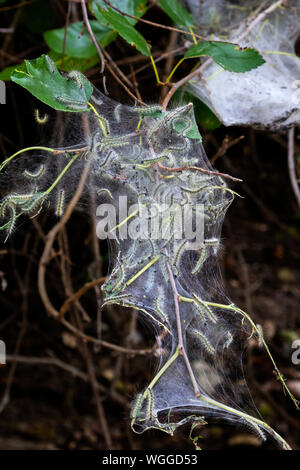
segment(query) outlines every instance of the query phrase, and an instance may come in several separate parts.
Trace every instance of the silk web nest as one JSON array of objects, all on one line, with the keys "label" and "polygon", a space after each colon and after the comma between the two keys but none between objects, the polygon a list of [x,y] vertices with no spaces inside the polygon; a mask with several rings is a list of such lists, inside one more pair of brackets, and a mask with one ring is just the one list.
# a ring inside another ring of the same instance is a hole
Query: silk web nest
[{"label": "silk web nest", "polygon": [[230,1],[226,0],[185,0],[185,4],[192,14],[199,29],[200,34],[209,39],[238,43],[242,47],[253,47],[259,51],[267,62],[258,68],[239,75],[225,70],[210,60],[203,70],[201,80],[193,80],[187,85],[186,89],[206,103],[226,126],[235,125],[246,125],[264,129],[278,130],[287,128],[300,124],[300,61],[295,50],[296,43],[300,33],[300,0],[291,0],[284,2],[269,0]]},{"label": "silk web nest", "polygon": [[[242,353],[249,338],[253,336],[267,348],[260,327],[254,324],[250,317],[230,301],[224,293],[217,259],[220,246],[220,235],[223,218],[236,193],[227,185],[226,180],[211,168],[202,145],[191,104],[166,111],[159,106],[129,107],[115,102],[94,89],[91,99],[92,110],[88,112],[60,114],[60,125],[56,133],[56,149],[32,148],[27,157],[18,153],[0,165],[1,174],[10,190],[1,201],[2,232],[9,236],[24,214],[33,216],[50,207],[60,217],[74,194],[84,168],[89,164],[89,171],[81,200],[81,207],[90,207],[91,194],[97,205],[112,204],[119,210],[119,196],[127,196],[128,206],[135,205],[139,209],[154,207],[159,215],[159,228],[169,235],[163,238],[111,238],[111,271],[103,287],[104,305],[115,304],[138,309],[152,324],[159,342],[157,372],[150,383],[133,401],[130,419],[133,430],[140,433],[149,428],[157,428],[171,434],[181,425],[189,422],[193,428],[215,418],[247,427],[263,440],[271,436],[285,449],[289,446],[276,432],[260,419],[251,414],[253,406],[243,375]],[[186,237],[175,237],[175,218],[182,209],[188,206],[194,228],[198,205],[203,208],[203,240],[197,249],[191,249]],[[176,211],[170,215],[165,206],[175,205]],[[136,215],[133,210],[127,217],[134,223]],[[70,103],[71,110],[76,110],[76,103]],[[110,227],[110,233],[116,233],[115,227]],[[142,232],[137,223],[136,233]]]}]

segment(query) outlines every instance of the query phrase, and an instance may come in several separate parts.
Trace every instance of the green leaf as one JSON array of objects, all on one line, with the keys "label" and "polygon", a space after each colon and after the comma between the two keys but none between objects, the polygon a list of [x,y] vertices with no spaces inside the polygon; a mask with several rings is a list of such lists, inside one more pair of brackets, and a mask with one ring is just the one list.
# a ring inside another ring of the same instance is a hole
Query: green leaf
[{"label": "green leaf", "polygon": [[185,134],[188,138],[193,139],[199,139],[201,143],[202,140],[202,137],[200,133],[196,122],[194,122],[191,129]]},{"label": "green leaf", "polygon": [[62,61],[62,55],[54,51],[50,50],[48,54],[49,56],[54,62],[58,69],[67,72],[75,70],[82,72],[90,69],[99,63],[99,57],[97,53],[91,57],[85,59],[81,59],[68,56],[64,56],[64,61]]},{"label": "green leaf", "polygon": [[[48,55],[53,61],[56,67],[60,70],[67,72],[74,70],[82,72],[90,69],[95,66],[99,61],[99,57],[97,53],[95,55],[86,59],[80,59],[67,56],[64,57],[64,61],[62,63],[62,55],[54,51],[50,50]],[[24,62],[23,63],[10,66],[4,69],[0,73],[0,80],[7,81],[11,80],[11,76],[15,70],[22,71],[26,72],[26,66]]]},{"label": "green leaf", "polygon": [[47,55],[44,55],[31,61],[25,60],[26,71],[16,69],[12,75],[11,80],[22,86],[40,100],[46,104],[57,110],[73,112],[81,112],[89,110],[87,103],[93,91],[92,84],[79,72],[74,72],[72,77],[63,77],[58,71],[52,60]]},{"label": "green leaf", "polygon": [[141,53],[147,56],[151,56],[150,47],[143,36],[130,24],[126,18],[111,9],[101,10],[101,14],[118,33],[118,34],[130,44],[135,46]]},{"label": "green leaf", "polygon": [[[117,8],[123,12],[133,16],[140,17],[144,15],[146,11],[147,0],[110,0],[110,2],[113,6]],[[107,24],[107,22],[101,14],[101,9],[105,9],[109,6],[102,0],[93,0],[90,4],[90,9],[100,23]],[[138,21],[134,19],[127,16],[126,18],[130,24],[135,25]]]},{"label": "green leaf", "polygon": [[178,113],[178,116],[176,120],[173,124],[173,127],[176,132],[181,136],[183,136],[187,137],[191,139],[197,139],[201,142],[202,141],[202,137],[198,129],[198,127],[195,118],[194,109],[193,109],[190,116],[192,119],[192,126],[187,131],[186,129],[187,125],[186,124],[186,120],[180,118],[180,113]]},{"label": "green leaf", "polygon": [[211,110],[209,107],[196,97],[190,93],[182,90],[183,89],[178,89],[173,96],[172,103],[176,106],[181,106],[192,102],[194,106],[194,111],[196,122],[200,125],[207,130],[213,130],[221,126],[222,124],[218,118]]},{"label": "green leaf", "polygon": [[172,20],[176,25],[188,27],[193,26],[195,22],[191,14],[176,0],[158,0],[159,5]]},{"label": "green leaf", "polygon": [[263,64],[265,61],[257,50],[249,48],[242,48],[236,44],[224,42],[204,41],[192,46],[191,46],[185,54],[184,58],[191,58],[206,55],[210,56],[218,64],[226,70],[241,73],[246,72]]},{"label": "green leaf", "polygon": [[26,69],[25,63],[21,63],[23,64],[18,64],[11,66],[7,67],[0,72],[0,80],[7,81],[11,80],[11,76],[16,69],[23,71],[27,70]]},{"label": "green leaf", "polygon": [[[71,57],[85,59],[94,56],[97,52],[86,28],[81,36],[82,28],[82,22],[78,22],[70,25],[67,29],[65,48],[65,55]],[[108,28],[100,24],[95,20],[91,20],[90,24],[94,33],[96,38],[103,47],[107,46],[112,41],[116,38],[116,33],[110,28]],[[63,48],[65,29],[63,28],[46,31],[44,34],[44,39],[49,47],[56,52],[62,54]]]},{"label": "green leaf", "polygon": [[192,101],[194,105],[195,116],[197,123],[207,130],[213,130],[219,128],[222,124],[218,118],[208,106],[196,97],[192,97],[195,99],[189,101]]},{"label": "green leaf", "polygon": [[[147,0],[134,0],[134,16],[141,18],[146,12],[147,10]],[[132,21],[136,22],[136,20],[132,19]],[[128,19],[130,19],[129,17]],[[134,22],[133,24],[135,24]]]}]

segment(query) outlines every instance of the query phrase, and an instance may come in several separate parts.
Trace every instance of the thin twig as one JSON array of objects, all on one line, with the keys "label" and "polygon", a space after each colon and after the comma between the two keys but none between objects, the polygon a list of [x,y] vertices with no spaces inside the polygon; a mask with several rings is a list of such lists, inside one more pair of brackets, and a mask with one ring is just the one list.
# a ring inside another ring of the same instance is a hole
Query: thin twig
[{"label": "thin twig", "polygon": [[[81,348],[86,362],[91,388],[93,393],[100,426],[100,430],[102,431],[106,445],[108,449],[113,449],[113,447],[110,429],[108,426],[106,417],[103,405],[99,397],[97,386],[97,382],[95,368],[92,356],[88,346],[85,341],[81,340]],[[83,328],[82,322],[77,311],[75,316],[80,332]]]},{"label": "thin twig", "polygon": [[71,304],[75,302],[85,293],[93,287],[101,285],[105,281],[106,277],[102,276],[89,282],[85,284],[76,292],[70,297],[66,300],[60,309],[60,313],[59,311],[60,316],[64,316],[65,314],[68,310]]},{"label": "thin twig", "polygon": [[[82,380],[87,383],[89,379],[88,375],[77,368],[55,357],[38,357],[30,356],[10,355],[6,355],[6,362],[14,362],[22,364],[33,365],[39,365],[54,366],[59,368],[69,373],[73,376]],[[127,404],[123,397],[119,393],[114,390],[109,391],[109,392],[113,400],[114,400],[124,406]],[[108,392],[104,386],[97,381],[96,386],[98,390],[105,394]]]},{"label": "thin twig", "polygon": [[[186,49],[185,45],[184,47],[177,48],[172,51],[161,54],[158,57],[156,53],[153,54],[153,57],[157,57],[155,60],[154,61],[155,65],[171,55],[176,54]],[[147,63],[135,70],[135,74],[137,75],[141,73],[143,71],[154,67],[151,61],[148,61]],[[128,78],[132,78],[130,74]],[[173,84],[169,84],[170,86]],[[140,81],[142,80],[141,78]]]},{"label": "thin twig", "polygon": [[228,135],[227,134],[223,140],[222,144],[217,151],[214,156],[210,159],[210,162],[213,166],[217,159],[225,155],[228,149],[237,144],[240,140],[244,139],[244,136],[240,136],[230,141],[230,139]]},{"label": "thin twig", "polygon": [[128,88],[117,75],[112,68],[108,62],[107,64],[106,64],[109,71],[118,82],[125,90],[128,94],[130,96],[135,100],[141,104],[141,105],[145,106],[146,104],[131,92]]},{"label": "thin twig", "polygon": [[172,86],[162,103],[162,109],[166,109],[169,102],[172,97],[178,88],[179,88],[195,77],[201,74],[205,68],[213,62],[214,61],[210,58],[209,58],[200,66],[177,82],[176,83],[172,83]]},{"label": "thin twig", "polygon": [[[58,241],[60,249],[60,268],[62,276],[62,280],[66,294],[70,297],[74,292],[71,274],[71,268],[70,253],[66,227],[64,226],[62,230],[58,234]],[[79,301],[77,300],[75,303],[75,307],[79,310],[82,315],[83,320],[87,322],[91,322],[91,319]]]},{"label": "thin twig", "polygon": [[240,179],[224,173],[222,173],[215,171],[193,166],[186,166],[171,168],[172,167],[167,167],[159,163],[158,162],[158,167],[164,171],[171,172],[193,171],[198,171],[202,173],[209,174],[226,178],[230,179],[236,182],[241,182],[242,180]]},{"label": "thin twig", "polygon": [[257,24],[262,21],[271,13],[279,7],[283,5],[288,0],[279,0],[273,4],[254,18],[252,22],[249,25],[243,34],[239,35],[234,41],[240,41],[246,37],[248,36],[248,35]]},{"label": "thin twig", "polygon": [[95,46],[100,59],[101,66],[100,68],[100,72],[103,73],[104,72],[105,64],[104,56],[96,38],[92,30],[88,17],[85,0],[81,0],[82,11],[85,24],[87,28],[90,35],[91,39]]},{"label": "thin twig", "polygon": [[136,81],[136,77],[133,65],[131,63],[130,65],[131,77],[132,77],[134,89],[137,96],[141,101],[142,98],[139,89],[137,79]]},{"label": "thin twig", "polygon": [[[92,189],[90,192],[90,197],[91,205],[90,210],[92,222],[92,240],[93,254],[94,260],[88,271],[89,271],[92,280],[101,278],[102,275],[102,261],[99,243],[99,240],[96,233],[96,221],[94,216],[96,212],[96,199],[95,194]],[[99,283],[94,286],[97,309],[96,326],[97,338],[101,340],[102,330],[102,301],[103,297]],[[98,352],[100,348],[95,346],[94,352]],[[96,184],[94,180],[95,176],[93,174],[93,184]]]},{"label": "thin twig", "polygon": [[107,0],[103,1],[111,8],[116,11],[123,16],[131,18],[136,20],[150,25],[156,27],[163,29],[167,29],[168,30],[173,31],[194,37],[204,40],[205,38],[202,36],[196,34],[189,31],[187,31],[173,27],[157,23],[132,15],[129,14],[122,11],[113,5]]},{"label": "thin twig", "polygon": [[9,26],[10,29],[12,29],[12,32],[8,33],[7,32],[3,42],[3,43],[0,50],[1,62],[4,53],[8,48],[13,38],[18,22],[22,13],[22,8],[19,8],[14,14],[14,16]]},{"label": "thin twig", "polygon": [[117,64],[112,58],[108,52],[107,52],[104,48],[103,53],[109,62],[109,63],[116,71],[120,76],[126,83],[129,87],[133,89],[134,88],[132,83],[130,81],[118,66]]},{"label": "thin twig", "polygon": [[82,193],[86,179],[88,175],[89,169],[91,164],[91,160],[89,160],[81,176],[77,189],[64,214],[60,220],[50,231],[47,235],[47,241],[46,241],[43,253],[41,257],[38,273],[38,287],[40,295],[46,309],[53,317],[57,318],[59,315],[58,311],[54,308],[48,296],[45,279],[46,267],[49,261],[49,256],[51,252],[54,241],[57,234],[68,221]]},{"label": "thin twig", "polygon": [[288,166],[290,181],[300,210],[300,191],[297,179],[296,171],[295,167],[294,150],[294,144],[295,130],[293,126],[288,132]]},{"label": "thin twig", "polygon": [[[21,306],[22,314],[22,321],[20,330],[17,339],[14,350],[15,355],[19,354],[26,332],[28,323],[28,310],[29,306],[28,299],[28,295],[30,280],[30,272],[32,268],[32,260],[29,260],[29,264],[28,262],[25,273],[22,277],[16,268],[15,263],[15,257],[13,253],[12,257],[13,269],[16,273],[16,277],[22,296],[22,302]],[[0,414],[9,402],[11,389],[14,379],[16,371],[17,366],[17,362],[12,362],[8,375],[7,381],[4,393],[2,399],[0,403]],[[30,235],[29,233],[27,238],[26,236],[25,242],[23,247],[28,250],[28,246],[27,244],[29,240]],[[34,244],[32,250],[34,254],[35,250],[38,241],[38,237],[35,237]]]},{"label": "thin twig", "polygon": [[67,14],[66,19],[64,30],[63,46],[62,51],[62,62],[61,67],[63,68],[64,66],[65,52],[67,37],[67,32],[69,25],[70,16],[71,12],[71,2],[68,2]]},{"label": "thin twig", "polygon": [[176,285],[172,270],[168,262],[167,267],[169,274],[173,294],[175,309],[176,321],[178,337],[178,348],[179,354],[183,356],[185,362],[189,373],[194,390],[196,398],[200,398],[201,394],[195,377],[187,354],[184,346],[181,320],[179,304],[179,294]]},{"label": "thin twig", "polygon": [[21,3],[9,6],[2,7],[0,8],[0,12],[3,11],[8,11],[14,9],[18,9],[22,7],[33,3],[37,1],[38,0],[26,0],[28,1],[19,2]]},{"label": "thin twig", "polygon": [[85,340],[85,341],[100,345],[106,348],[114,351],[118,353],[126,354],[134,356],[139,355],[145,356],[143,355],[153,354],[153,348],[149,349],[135,349],[125,348],[108,342],[103,340],[99,340],[86,334],[79,330],[75,328],[72,324],[68,322],[64,319],[61,319],[61,323],[67,327],[71,331],[78,336]]},{"label": "thin twig", "polygon": [[[162,79],[163,82],[167,82],[166,81],[170,74],[173,66],[175,56],[174,54],[170,54],[169,56],[168,54],[165,64],[164,71]],[[171,51],[175,48],[177,39],[178,37],[178,33],[174,31],[171,31],[170,36],[169,43],[166,52],[170,52]],[[160,97],[162,100],[164,96],[167,88],[166,86],[162,86],[161,89]]]},{"label": "thin twig", "polygon": [[[55,357],[37,357],[14,355],[7,355],[6,358],[7,362],[14,362],[26,364],[36,364],[54,366],[58,367],[68,372],[72,375],[81,379],[86,382],[88,382],[88,376],[83,372],[74,366],[62,361]],[[105,391],[105,388],[101,384],[97,384],[100,391]]]},{"label": "thin twig", "polygon": [[0,33],[5,34],[9,33],[13,33],[14,32],[14,28],[10,27],[8,28],[0,28]]},{"label": "thin twig", "polygon": [[[295,239],[300,240],[300,236],[298,234],[291,231],[289,226],[282,222],[281,218],[274,212],[270,208],[266,206],[263,202],[249,186],[245,182],[243,185],[243,189],[251,198],[261,210],[262,214],[279,227],[286,233],[286,235]],[[233,166],[229,159],[225,159],[224,164],[228,169],[229,171],[233,171]]]}]

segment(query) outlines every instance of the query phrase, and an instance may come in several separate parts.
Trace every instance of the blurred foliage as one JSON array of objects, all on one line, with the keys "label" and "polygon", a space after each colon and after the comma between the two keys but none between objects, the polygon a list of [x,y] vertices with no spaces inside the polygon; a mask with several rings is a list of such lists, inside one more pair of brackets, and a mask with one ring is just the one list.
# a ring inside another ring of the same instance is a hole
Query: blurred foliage
[{"label": "blurred foliage", "polygon": [[[48,55],[53,61],[58,70],[65,72],[76,69],[81,72],[90,70],[99,63],[99,56],[90,34],[82,21],[77,21],[60,28],[52,28],[55,24],[55,17],[52,3],[40,0],[28,4],[22,11],[21,21],[30,32],[39,36],[43,35],[46,44],[49,48]],[[136,28],[138,21],[147,11],[147,0],[114,0],[110,2],[102,0],[93,0],[88,4],[90,13],[96,19],[90,19],[89,22],[95,38],[101,47],[105,48],[114,41],[118,35],[144,55],[149,57],[151,53],[151,46],[149,42]],[[167,81],[169,81],[176,69],[184,59],[205,56],[209,56],[225,69],[237,72],[245,72],[262,64],[264,60],[256,50],[247,48],[241,49],[237,45],[215,41],[202,41],[198,42],[192,32],[194,24],[192,15],[176,0],[160,0],[158,3],[162,10],[168,15],[171,22],[192,34],[194,44],[188,48],[184,56],[171,72]],[[4,68],[0,73],[0,80],[11,80],[12,76],[17,77],[14,81],[21,84],[37,97],[40,97],[41,86],[37,81],[33,82],[24,76],[30,65],[22,63]],[[196,116],[197,122],[207,129],[214,129],[220,125],[219,120],[206,105],[190,93],[184,93],[182,100],[193,102]],[[60,89],[62,83],[59,73],[51,77],[52,88]],[[41,74],[49,75],[48,63],[41,59],[38,64]],[[151,55],[152,64],[158,81],[160,81],[155,64]],[[39,86],[39,90],[34,93],[34,86]],[[51,101],[42,100],[50,105]],[[51,86],[48,80],[47,87]],[[41,71],[44,64],[45,70]],[[53,89],[52,94],[57,93]]]}]

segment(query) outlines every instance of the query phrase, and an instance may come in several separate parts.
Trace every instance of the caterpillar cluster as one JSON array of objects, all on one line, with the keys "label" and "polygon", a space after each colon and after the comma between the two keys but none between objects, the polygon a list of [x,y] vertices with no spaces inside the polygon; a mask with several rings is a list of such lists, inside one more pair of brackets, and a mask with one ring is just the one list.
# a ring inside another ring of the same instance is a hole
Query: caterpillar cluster
[{"label": "caterpillar cluster", "polygon": [[[24,188],[22,192],[14,188],[12,193],[5,196],[0,205],[0,213],[3,223],[0,228],[9,236],[22,213],[36,214],[45,208],[45,200],[58,218],[62,216],[70,198],[76,189],[82,170],[89,164],[89,173],[81,200],[86,204],[91,191],[97,204],[97,235],[103,228],[103,209],[114,208],[112,220],[107,220],[108,233],[113,255],[110,275],[103,286],[104,305],[115,304],[136,308],[149,320],[160,338],[158,372],[144,391],[139,393],[133,404],[131,415],[132,428],[138,432],[153,427],[172,434],[178,426],[188,422],[203,422],[212,416],[238,423],[241,419],[254,429],[261,437],[268,433],[269,427],[263,422],[241,411],[248,402],[247,387],[242,387],[241,351],[251,329],[251,323],[247,315],[231,303],[223,292],[218,266],[218,255],[223,218],[236,193],[230,188],[222,177],[211,168],[202,145],[191,103],[166,111],[158,105],[146,107],[129,107],[114,102],[94,89],[91,109],[80,116],[86,118],[66,122],[64,131],[67,136],[70,129],[78,128],[78,136],[86,136],[72,142],[72,146],[64,149],[36,148],[27,160],[28,168],[22,170]],[[83,103],[58,97],[59,101],[78,111]],[[2,163],[0,170],[9,172],[12,157]],[[22,156],[18,154],[13,161],[14,170]],[[282,444],[282,439],[272,430],[272,436]],[[79,76],[74,72],[70,78],[78,82]],[[262,333],[255,330],[261,342]],[[121,201],[126,201],[125,213]]]}]

